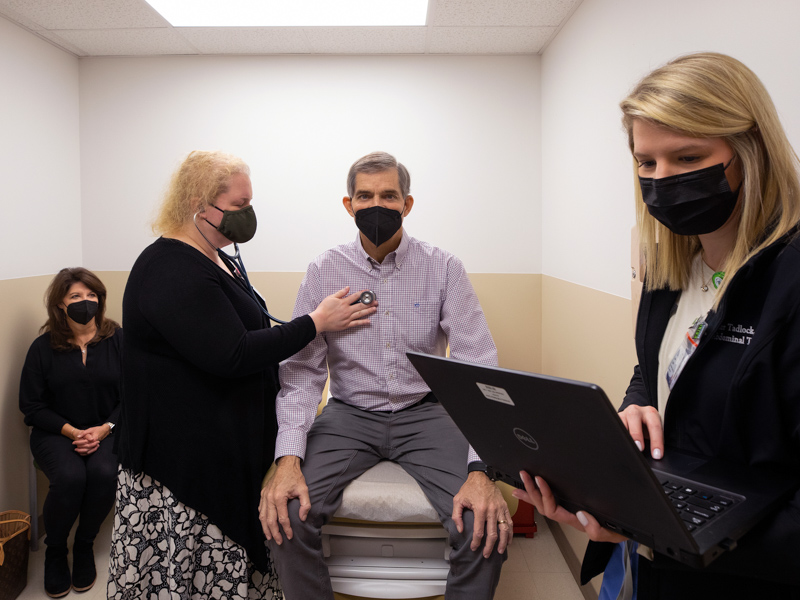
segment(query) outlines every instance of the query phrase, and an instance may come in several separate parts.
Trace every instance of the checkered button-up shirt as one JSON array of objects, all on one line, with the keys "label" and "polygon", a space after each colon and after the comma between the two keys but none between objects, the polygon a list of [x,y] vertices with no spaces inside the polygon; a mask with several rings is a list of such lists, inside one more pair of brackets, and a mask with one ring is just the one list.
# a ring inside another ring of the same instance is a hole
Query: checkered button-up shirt
[{"label": "checkered button-up shirt", "polygon": [[[478,300],[461,261],[452,254],[410,237],[404,232],[399,248],[379,264],[364,251],[358,235],[354,242],[336,247],[317,257],[309,266],[299,291],[293,317],[310,313],[326,297],[347,286],[354,292],[367,289],[375,292],[379,310],[371,316],[369,325],[317,335],[311,343],[280,366],[281,390],[276,401],[279,428],[275,456],[294,455],[304,459],[307,434],[313,422],[325,383],[330,372],[330,396],[358,408],[371,411],[399,411],[416,403],[431,391],[405,356],[408,350],[444,356],[449,342],[451,356],[456,359],[491,365],[497,365],[497,351]],[[467,461],[480,460],[471,447]]]}]

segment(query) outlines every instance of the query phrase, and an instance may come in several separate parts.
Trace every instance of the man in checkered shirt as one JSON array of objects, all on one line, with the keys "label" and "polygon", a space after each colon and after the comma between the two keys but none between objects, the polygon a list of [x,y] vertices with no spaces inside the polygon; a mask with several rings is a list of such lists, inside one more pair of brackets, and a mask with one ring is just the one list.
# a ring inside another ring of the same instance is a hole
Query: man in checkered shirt
[{"label": "man in checkered shirt", "polygon": [[[451,550],[446,599],[492,599],[512,534],[511,516],[503,497],[485,474],[485,467],[407,359],[405,352],[411,350],[444,356],[448,343],[453,358],[496,366],[496,349],[480,306],[461,261],[451,254],[408,236],[401,224],[413,207],[408,171],[390,155],[379,151],[355,161],[347,177],[348,195],[342,202],[360,230],[356,240],[325,252],[310,264],[297,296],[294,316],[310,313],[323,298],[344,288],[375,291],[378,307],[367,326],[322,334],[280,367],[281,391],[276,401],[279,430],[276,445],[277,470],[262,492],[261,519],[286,597],[292,599],[334,600],[330,579],[323,557],[320,530],[339,507],[345,485],[382,460],[396,461],[417,481],[448,531]],[[314,418],[329,371],[331,398],[319,417]]]}]

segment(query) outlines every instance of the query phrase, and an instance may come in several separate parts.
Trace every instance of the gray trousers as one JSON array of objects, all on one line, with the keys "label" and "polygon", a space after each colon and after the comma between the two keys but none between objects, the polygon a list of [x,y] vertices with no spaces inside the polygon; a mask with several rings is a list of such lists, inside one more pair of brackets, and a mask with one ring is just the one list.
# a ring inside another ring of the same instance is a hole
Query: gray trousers
[{"label": "gray trousers", "polygon": [[482,557],[483,545],[476,552],[470,549],[473,527],[473,512],[464,510],[464,532],[459,534],[451,518],[453,496],[457,494],[466,479],[468,443],[439,403],[421,403],[395,413],[364,411],[332,399],[314,422],[308,436],[306,455],[302,469],[309,490],[311,509],[305,523],[299,520],[299,500],[289,501],[289,514],[294,539],[284,539],[280,546],[271,540],[269,547],[287,600],[334,600],[330,577],[323,556],[320,531],[340,506],[344,489],[348,483],[382,460],[391,460],[402,466],[417,482],[437,512],[441,522],[449,534],[449,542],[452,548],[445,598],[449,600],[489,600],[493,597],[507,553],[500,554],[494,549],[489,560]]}]

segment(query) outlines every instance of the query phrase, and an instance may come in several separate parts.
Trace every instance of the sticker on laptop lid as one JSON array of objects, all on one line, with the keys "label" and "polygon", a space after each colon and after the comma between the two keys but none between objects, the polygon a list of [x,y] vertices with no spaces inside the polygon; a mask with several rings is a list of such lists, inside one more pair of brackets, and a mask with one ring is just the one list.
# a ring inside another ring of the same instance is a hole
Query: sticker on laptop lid
[{"label": "sticker on laptop lid", "polygon": [[476,384],[487,399],[491,400],[512,406],[516,406],[505,389],[498,387],[475,382]]}]

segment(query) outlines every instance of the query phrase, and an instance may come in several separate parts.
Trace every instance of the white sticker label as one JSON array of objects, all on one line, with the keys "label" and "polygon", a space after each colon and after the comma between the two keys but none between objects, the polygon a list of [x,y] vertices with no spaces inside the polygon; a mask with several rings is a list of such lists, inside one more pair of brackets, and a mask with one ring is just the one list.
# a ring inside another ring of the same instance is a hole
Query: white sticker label
[{"label": "white sticker label", "polygon": [[476,382],[476,384],[487,399],[491,400],[512,406],[516,406],[504,388],[502,388]]}]

